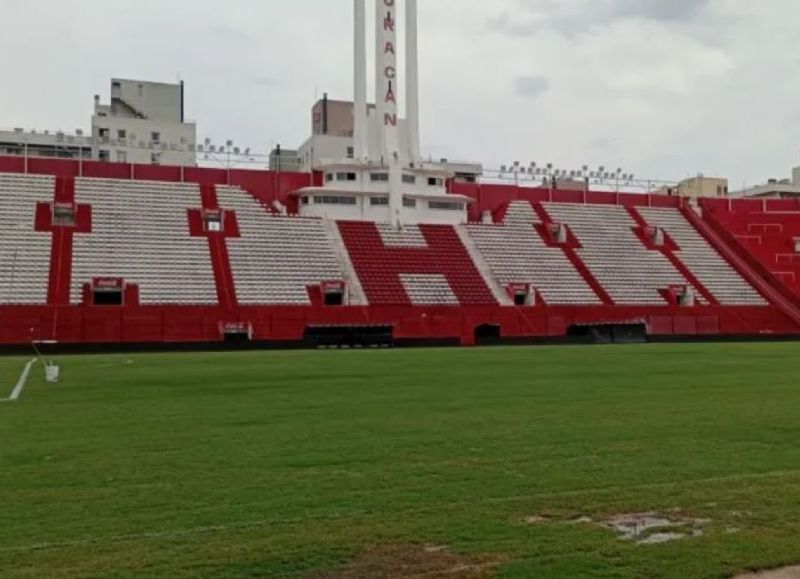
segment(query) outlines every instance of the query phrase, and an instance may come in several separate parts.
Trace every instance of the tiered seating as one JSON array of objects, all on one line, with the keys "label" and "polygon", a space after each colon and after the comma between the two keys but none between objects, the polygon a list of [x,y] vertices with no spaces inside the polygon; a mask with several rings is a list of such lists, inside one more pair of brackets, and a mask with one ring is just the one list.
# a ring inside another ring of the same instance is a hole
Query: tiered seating
[{"label": "tiered seating", "polygon": [[679,258],[722,305],[766,305],[766,301],[727,262],[686,219],[677,209],[657,208],[640,208],[639,212],[650,225],[662,228],[681,249],[675,253]]},{"label": "tiered seating", "polygon": [[413,304],[426,305],[459,305],[458,299],[453,292],[445,276],[437,274],[401,274],[400,278],[410,300]]},{"label": "tiered seating", "polygon": [[498,305],[496,301],[452,226],[434,225],[408,226],[402,231],[395,230],[388,225],[360,222],[339,222],[338,226],[357,274],[371,305]]},{"label": "tiered seating", "polygon": [[43,304],[47,301],[51,239],[51,233],[34,231],[37,202],[52,202],[54,197],[55,178],[50,177],[28,176],[13,174],[0,174],[0,304]]},{"label": "tiered seating", "polygon": [[74,243],[72,289],[72,303],[80,303],[82,296],[82,286],[97,277],[124,278],[127,283],[138,284],[141,304],[217,304],[217,295],[207,239],[190,237],[187,209],[201,207],[200,191],[196,185],[155,182],[94,179],[77,179],[76,184],[76,203],[92,205],[92,234],[76,234]]},{"label": "tiered seating", "polygon": [[663,254],[648,249],[637,236],[634,230],[637,224],[624,207],[607,205],[590,205],[546,203],[545,208],[554,221],[567,225],[583,247],[576,250],[580,258],[617,305],[663,305],[668,302],[661,292],[674,285],[691,285]]},{"label": "tiered seating", "polygon": [[800,207],[788,207],[773,211],[762,202],[747,204],[740,202],[741,206],[731,210],[714,207],[713,216],[743,246],[763,265],[797,295],[800,296],[800,254],[796,249],[796,240],[800,238]]},{"label": "tiered seating", "polygon": [[500,225],[472,224],[468,226],[468,232],[500,285],[506,287],[512,284],[530,284],[538,290],[546,303],[554,305],[597,305],[602,302],[570,262],[561,249],[547,246],[534,226],[541,223],[529,202],[514,202],[509,205],[504,223]]},{"label": "tiered seating", "polygon": [[246,191],[233,187],[216,187],[220,208],[236,211],[241,237],[226,239],[239,303],[249,305],[310,305],[310,300],[307,287],[317,285],[325,281],[336,281],[345,279],[325,231],[325,225],[321,220],[279,216],[271,213]]}]

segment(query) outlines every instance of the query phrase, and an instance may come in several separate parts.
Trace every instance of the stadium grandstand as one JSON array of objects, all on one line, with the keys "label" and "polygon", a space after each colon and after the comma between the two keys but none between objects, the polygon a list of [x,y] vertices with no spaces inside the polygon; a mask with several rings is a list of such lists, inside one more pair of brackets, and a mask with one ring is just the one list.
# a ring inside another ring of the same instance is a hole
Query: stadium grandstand
[{"label": "stadium grandstand", "polygon": [[[256,345],[387,345],[407,343],[461,344],[574,340],[637,341],[652,339],[793,336],[800,334],[800,205],[794,200],[689,199],[681,196],[603,191],[565,186],[555,177],[547,187],[491,183],[480,178],[475,167],[423,160],[419,140],[416,2],[406,3],[405,71],[400,71],[395,7],[377,23],[378,41],[375,57],[376,103],[367,103],[366,3],[355,1],[355,97],[353,103],[321,101],[314,108],[315,131],[288,170],[215,169],[167,162],[192,157],[197,151],[194,124],[183,123],[183,87],[112,80],[112,105],[96,105],[93,127],[117,156],[100,146],[90,158],[5,155],[0,162],[0,344],[13,347],[36,341],[78,346],[99,345],[251,344]],[[184,148],[160,146],[148,157],[136,152],[128,140],[135,131],[155,139],[178,138]],[[398,118],[399,78],[404,79],[406,118]]]},{"label": "stadium grandstand", "polygon": [[[481,146],[501,167],[434,156],[421,144],[416,0],[342,0],[346,15],[330,0],[218,3],[85,0],[31,11],[29,2],[5,11],[11,99],[35,75],[50,113],[71,102],[66,89],[95,79],[104,57],[121,70],[171,71],[179,63],[216,106],[198,115],[213,127],[215,111],[245,134],[281,135],[299,125],[287,111],[317,65],[333,87],[344,73],[331,64],[354,8],[353,96],[314,98],[309,134],[297,130],[289,147],[275,146],[269,155],[205,139],[184,113],[184,85],[111,77],[109,99],[96,97],[87,131],[0,131],[0,579],[258,579],[800,579],[800,363],[800,166],[789,178],[731,192],[737,173],[691,174],[681,182],[649,181],[617,168],[508,161],[503,147],[546,148],[560,158],[641,146],[627,161],[674,173],[685,163],[710,163],[727,152],[746,171],[743,148],[755,150],[760,172],[778,148],[765,129],[788,134],[794,114],[771,117],[793,86],[795,13],[762,3],[587,1],[426,2],[440,70],[447,100],[429,106],[452,147]],[[519,102],[500,111],[494,98],[515,88]],[[573,75],[519,77],[558,66]],[[595,92],[592,68],[600,69],[609,86]],[[746,83],[745,66],[759,69],[761,82]],[[731,116],[738,97],[750,114]],[[239,101],[233,83],[252,88]],[[338,45],[324,36],[345,29]]]}]

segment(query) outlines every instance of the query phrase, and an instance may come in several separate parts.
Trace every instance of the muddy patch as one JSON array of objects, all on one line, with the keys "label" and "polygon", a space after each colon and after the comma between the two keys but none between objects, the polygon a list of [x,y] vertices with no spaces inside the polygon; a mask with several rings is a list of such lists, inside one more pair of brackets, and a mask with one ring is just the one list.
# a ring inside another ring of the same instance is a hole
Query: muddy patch
[{"label": "muddy patch", "polygon": [[754,573],[750,573],[737,576],[733,579],[800,579],[800,566],[792,566],[773,570]]},{"label": "muddy patch", "polygon": [[653,512],[616,515],[603,520],[597,520],[585,515],[577,515],[567,518],[561,518],[545,515],[533,515],[523,519],[524,523],[530,525],[562,524],[583,525],[595,525],[616,532],[621,540],[630,541],[642,545],[653,545],[703,536],[706,525],[712,521],[689,517],[682,515],[680,509],[674,509],[665,514]]},{"label": "muddy patch", "polygon": [[660,544],[704,535],[704,527],[711,521],[680,516],[676,513],[662,514],[651,512],[649,513],[639,513],[625,514],[612,517],[602,523],[602,526],[616,531],[623,540],[632,541],[644,545]]},{"label": "muddy patch", "polygon": [[463,556],[452,553],[448,546],[401,544],[378,546],[365,550],[346,566],[337,570],[310,575],[310,579],[390,579],[413,578],[483,579],[494,576],[500,563],[487,557]]}]

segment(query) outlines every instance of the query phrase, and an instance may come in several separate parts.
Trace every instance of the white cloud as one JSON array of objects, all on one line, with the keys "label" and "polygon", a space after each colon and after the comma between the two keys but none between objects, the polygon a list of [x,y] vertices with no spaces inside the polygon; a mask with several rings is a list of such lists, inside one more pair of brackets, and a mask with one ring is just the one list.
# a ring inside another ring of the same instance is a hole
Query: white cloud
[{"label": "white cloud", "polygon": [[[699,171],[728,175],[736,185],[784,173],[795,160],[798,143],[794,129],[800,119],[797,106],[800,83],[792,73],[800,60],[793,23],[800,17],[800,4],[786,0],[772,0],[768,3],[733,0],[427,0],[421,3],[421,28],[423,141],[432,155],[481,160],[491,167],[513,160],[553,162],[562,165],[602,164],[620,166],[639,175],[676,179]],[[0,91],[0,125],[71,129],[87,125],[94,92],[106,96],[110,76],[187,81],[188,114],[199,121],[201,134],[264,150],[277,141],[288,147],[300,143],[310,131],[309,109],[315,96],[327,91],[335,98],[351,97],[351,2],[347,0],[236,0],[224,6],[210,0],[82,0],[56,3],[49,0],[28,0],[4,4],[4,33],[0,38],[6,90]]]}]

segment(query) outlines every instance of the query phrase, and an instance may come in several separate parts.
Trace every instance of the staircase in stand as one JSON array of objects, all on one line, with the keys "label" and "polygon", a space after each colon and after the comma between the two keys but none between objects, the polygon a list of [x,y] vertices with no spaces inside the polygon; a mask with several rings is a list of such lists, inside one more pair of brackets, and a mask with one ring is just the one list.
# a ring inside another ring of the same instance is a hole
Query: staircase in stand
[{"label": "staircase in stand", "polygon": [[493,294],[498,303],[503,306],[514,306],[513,302],[506,291],[501,287],[491,272],[491,269],[483,256],[478,249],[475,243],[464,225],[460,225],[456,227],[456,231],[462,242],[466,250],[486,284]]},{"label": "staircase in stand", "polygon": [[345,277],[344,281],[347,283],[349,298],[349,305],[358,306],[366,306],[368,303],[365,292],[356,272],[346,248],[338,227],[335,221],[325,220],[325,229],[326,235],[334,252]]}]

